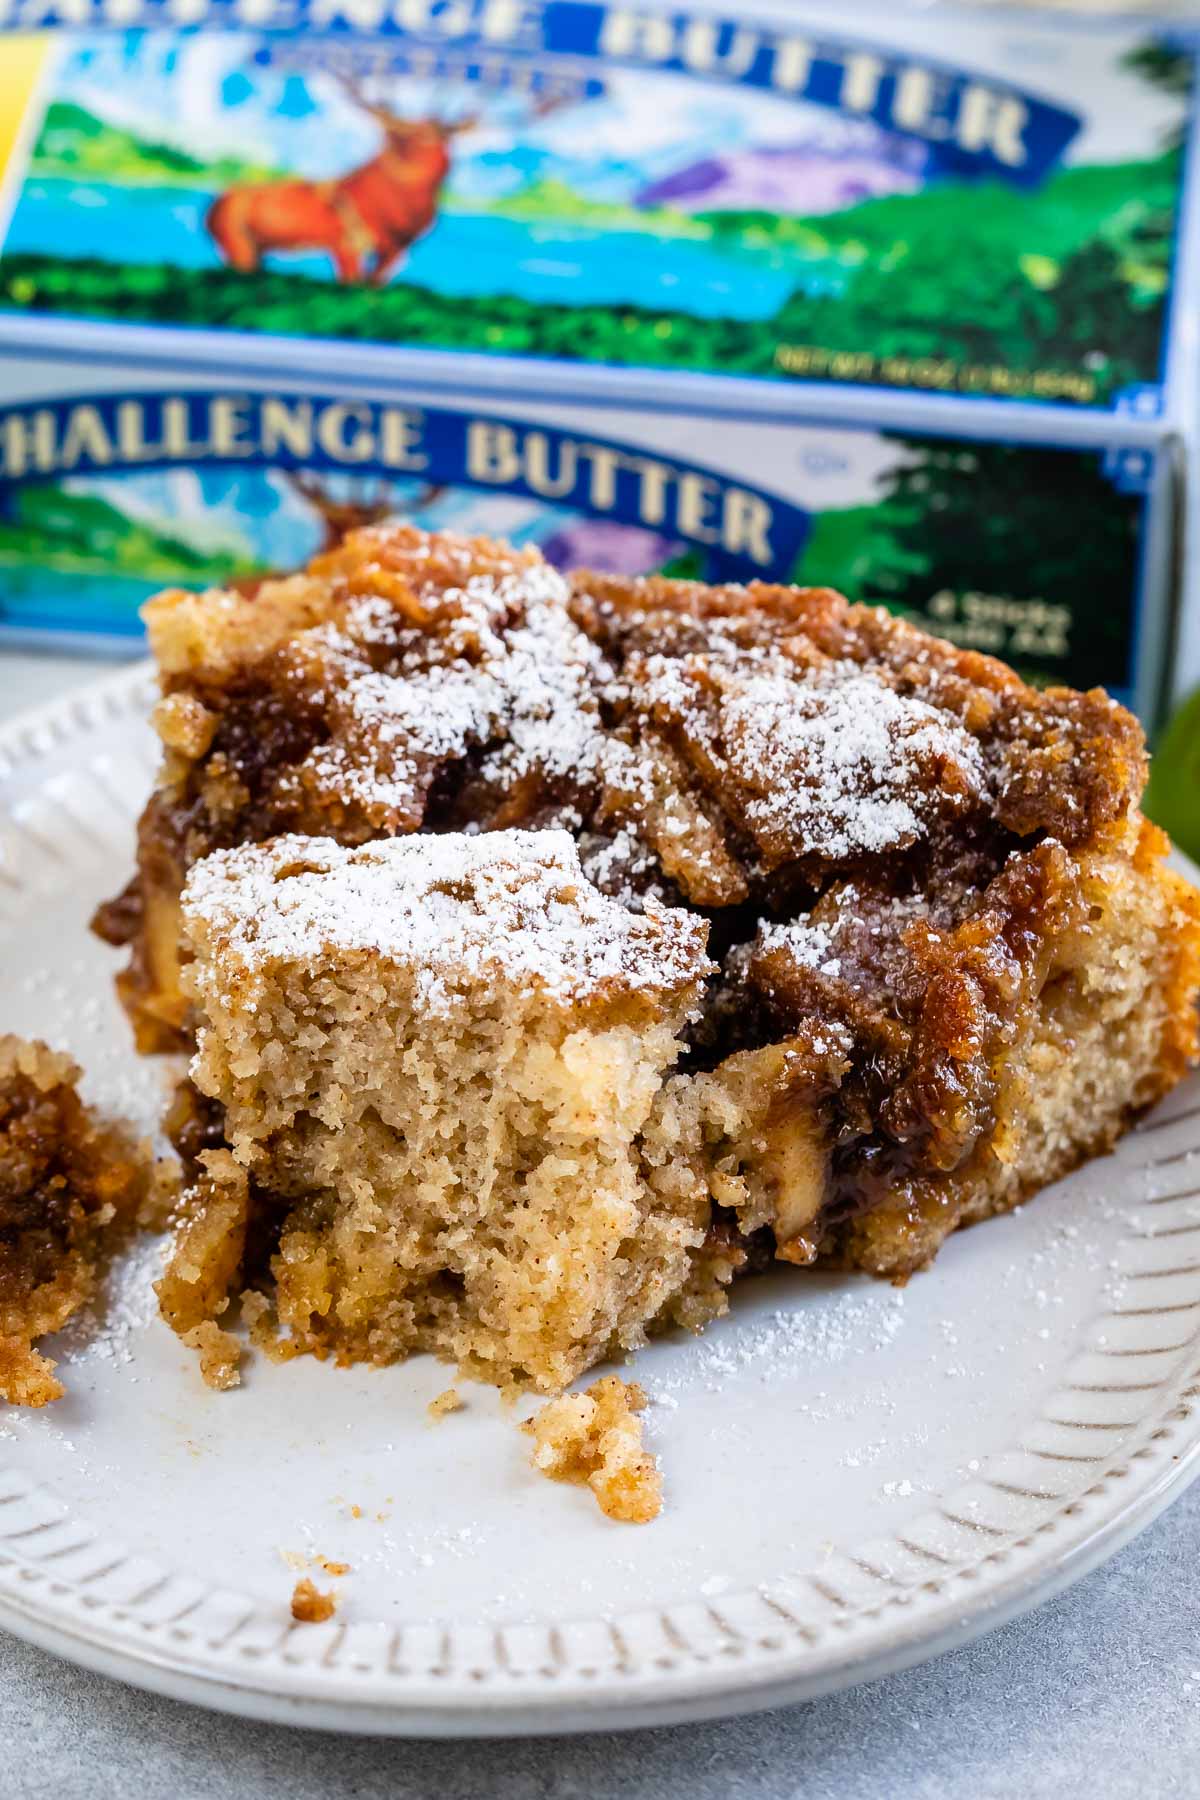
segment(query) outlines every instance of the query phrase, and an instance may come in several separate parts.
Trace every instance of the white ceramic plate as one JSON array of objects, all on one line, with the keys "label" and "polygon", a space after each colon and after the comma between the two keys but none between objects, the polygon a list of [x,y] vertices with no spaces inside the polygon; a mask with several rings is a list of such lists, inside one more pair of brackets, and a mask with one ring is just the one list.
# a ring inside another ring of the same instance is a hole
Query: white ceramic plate
[{"label": "white ceramic plate", "polygon": [[[214,1395],[152,1309],[160,1246],[151,1242],[115,1274],[105,1308],[61,1340],[68,1397],[38,1414],[7,1409],[0,1419],[0,1624],[71,1659],[152,1689],[245,1714],[371,1732],[467,1734],[613,1727],[743,1711],[803,1698],[929,1657],[1036,1603],[1095,1565],[1143,1525],[1200,1469],[1200,1083],[1190,1082],[1116,1152],[1017,1213],[961,1235],[904,1292],[858,1278],[769,1277],[739,1291],[733,1313],[701,1339],[660,1343],[636,1359],[668,1488],[663,1517],[643,1529],[605,1521],[586,1491],[548,1484],[528,1467],[527,1442],[493,1391],[466,1386],[467,1409],[431,1426],[424,1409],[450,1376],[427,1358],[385,1371],[253,1362],[239,1391]],[[91,1096],[151,1124],[169,1074],[161,1060],[137,1060],[110,990],[116,957],[85,929],[94,902],[120,887],[131,865],[133,823],[154,769],[147,671],[138,668],[0,733],[0,1024],[69,1046],[86,1066]],[[300,1565],[315,1557],[351,1564],[333,1622],[293,1626],[287,1604]]]}]

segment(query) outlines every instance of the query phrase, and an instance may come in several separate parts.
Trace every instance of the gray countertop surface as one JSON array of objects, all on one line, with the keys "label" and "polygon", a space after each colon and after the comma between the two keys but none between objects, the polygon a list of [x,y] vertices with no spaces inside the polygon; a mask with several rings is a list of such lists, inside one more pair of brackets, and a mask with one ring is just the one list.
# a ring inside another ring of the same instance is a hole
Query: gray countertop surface
[{"label": "gray countertop surface", "polygon": [[[792,1795],[809,1800],[992,1800],[1127,1800],[1200,1795],[1200,1586],[1196,1572],[1200,1493],[1198,1484],[1108,1564],[1038,1611],[923,1667],[804,1706],[741,1720],[615,1735],[461,1743],[347,1738],[231,1719],[154,1697],[79,1670],[0,1632],[0,1797],[4,1800],[335,1800],[444,1800],[636,1800],[769,1800]],[[0,654],[0,719],[104,672],[96,663]]]}]

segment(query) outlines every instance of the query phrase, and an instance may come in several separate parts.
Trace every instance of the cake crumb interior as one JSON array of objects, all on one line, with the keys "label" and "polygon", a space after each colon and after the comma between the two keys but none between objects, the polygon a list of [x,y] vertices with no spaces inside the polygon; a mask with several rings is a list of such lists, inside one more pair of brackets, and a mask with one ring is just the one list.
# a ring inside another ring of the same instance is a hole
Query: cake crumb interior
[{"label": "cake crumb interior", "polygon": [[722,1307],[732,1259],[709,1255],[710,1205],[702,1183],[646,1180],[664,1084],[709,971],[703,920],[651,902],[640,914],[601,894],[582,874],[575,844],[566,834],[512,832],[343,847],[330,840],[286,838],[217,855],[198,866],[183,899],[192,958],[186,975],[203,1020],[192,1074],[201,1092],[221,1103],[230,1152],[208,1152],[160,1298],[177,1331],[220,1316],[232,1293],[265,1270],[249,1224],[266,1220],[272,1299],[284,1344],[346,1359],[386,1362],[420,1349],[433,1350],[475,1377],[555,1392],[611,1348],[631,1349],[678,1300],[695,1317]]},{"label": "cake crumb interior", "polygon": [[647,1523],[657,1517],[662,1509],[663,1483],[657,1459],[644,1448],[641,1415],[647,1400],[641,1387],[611,1374],[596,1381],[584,1393],[569,1393],[547,1403],[523,1428],[534,1440],[532,1459],[535,1468],[552,1480],[588,1485],[605,1515],[618,1522]]}]

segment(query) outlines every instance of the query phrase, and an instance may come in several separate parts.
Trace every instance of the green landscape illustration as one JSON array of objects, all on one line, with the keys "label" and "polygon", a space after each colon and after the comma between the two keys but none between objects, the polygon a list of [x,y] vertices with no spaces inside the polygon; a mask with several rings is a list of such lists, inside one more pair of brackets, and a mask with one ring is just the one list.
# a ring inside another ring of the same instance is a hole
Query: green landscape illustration
[{"label": "green landscape illustration", "polygon": [[[1159,115],[1145,154],[1117,161],[1060,165],[1033,190],[931,173],[922,146],[868,124],[815,122],[797,105],[793,136],[757,142],[756,101],[733,95],[711,125],[672,147],[654,136],[618,151],[619,125],[644,125],[637,77],[621,77],[620,92],[554,107],[395,80],[367,91],[316,73],[228,68],[213,99],[225,140],[209,148],[170,116],[182,61],[167,76],[96,42],[62,66],[34,142],[0,258],[0,306],[40,312],[789,378],[800,375],[1096,403],[1158,377],[1181,180],[1179,135]],[[1123,77],[1184,108],[1190,67],[1185,56],[1150,44],[1123,57]],[[384,169],[393,187],[378,220],[354,183]]]},{"label": "green landscape illustration", "polygon": [[[789,577],[803,584],[832,586],[855,600],[875,602],[1012,660],[1031,680],[1120,687],[1132,657],[1142,500],[1113,490],[1096,455],[989,443],[967,446],[929,438],[889,438],[887,471],[859,504],[819,511]],[[646,531],[514,496],[425,482],[258,468],[130,473],[0,488],[0,622],[23,627],[140,633],[137,607],[161,586],[237,585],[245,590],[268,575],[289,572],[351,528],[399,512],[426,527],[489,532],[536,544],[559,566],[587,565],[629,575],[659,569],[684,578],[712,575],[704,552]],[[986,596],[989,622],[1003,601],[1001,625],[981,625],[971,617],[972,595]],[[1013,537],[1022,545],[1020,593],[1012,589]],[[1053,618],[1052,630],[1037,628],[1038,617]]]}]

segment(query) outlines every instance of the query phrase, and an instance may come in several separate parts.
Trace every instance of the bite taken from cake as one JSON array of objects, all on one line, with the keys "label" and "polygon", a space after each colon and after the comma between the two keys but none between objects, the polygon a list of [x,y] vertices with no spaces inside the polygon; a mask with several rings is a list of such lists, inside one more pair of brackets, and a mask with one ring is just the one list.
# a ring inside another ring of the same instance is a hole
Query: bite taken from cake
[{"label": "bite taken from cake", "polygon": [[[279,1323],[294,1346],[380,1363],[431,1349],[475,1376],[555,1392],[606,1353],[639,1345],[650,1322],[678,1316],[693,1323],[720,1306],[733,1261],[714,1245],[707,1194],[666,1167],[658,1108],[709,972],[704,920],[650,900],[635,914],[583,878],[574,841],[562,831],[385,840],[350,850],[329,839],[291,837],[215,854],[194,868],[183,897],[187,981],[200,1020],[193,1080],[222,1107],[228,1144],[245,1174],[246,1212],[227,1210],[229,1228],[212,1233],[204,1264],[222,1277],[203,1286],[213,1308],[246,1283],[269,1277]],[[228,1204],[211,1182],[195,1187],[187,1203],[192,1218]],[[198,1229],[192,1228],[181,1249],[195,1289]],[[175,1307],[180,1268],[164,1282],[164,1301]],[[254,1237],[270,1256],[255,1266]]]}]

